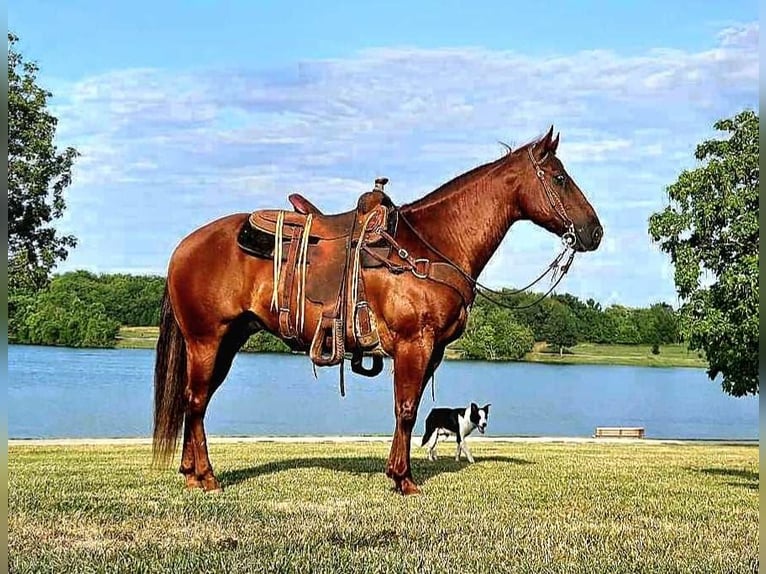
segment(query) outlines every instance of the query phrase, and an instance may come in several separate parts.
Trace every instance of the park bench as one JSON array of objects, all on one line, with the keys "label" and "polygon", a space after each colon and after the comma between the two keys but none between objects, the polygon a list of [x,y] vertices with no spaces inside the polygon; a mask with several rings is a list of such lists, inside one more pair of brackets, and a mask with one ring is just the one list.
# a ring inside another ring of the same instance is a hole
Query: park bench
[{"label": "park bench", "polygon": [[594,438],[644,438],[645,434],[645,427],[597,427]]}]

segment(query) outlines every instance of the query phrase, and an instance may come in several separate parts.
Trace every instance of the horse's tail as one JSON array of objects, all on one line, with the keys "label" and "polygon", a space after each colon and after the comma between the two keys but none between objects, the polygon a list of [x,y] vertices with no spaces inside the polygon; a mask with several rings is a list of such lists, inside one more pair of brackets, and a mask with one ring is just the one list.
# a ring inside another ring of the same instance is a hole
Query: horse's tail
[{"label": "horse's tail", "polygon": [[176,449],[185,411],[184,396],[187,374],[187,363],[186,344],[175,317],[166,285],[162,300],[159,336],[156,348],[156,357],[154,379],[154,419],[153,442],[153,462],[155,466],[167,466]]}]

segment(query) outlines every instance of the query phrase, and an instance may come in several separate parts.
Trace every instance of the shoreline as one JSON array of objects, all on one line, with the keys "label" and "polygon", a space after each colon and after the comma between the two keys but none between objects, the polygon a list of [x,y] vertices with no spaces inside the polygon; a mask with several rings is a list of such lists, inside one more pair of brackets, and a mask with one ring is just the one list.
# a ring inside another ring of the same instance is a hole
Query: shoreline
[{"label": "shoreline", "polygon": [[[708,364],[703,360],[692,356],[693,352],[682,348],[680,344],[666,345],[660,348],[665,352],[655,356],[651,354],[648,345],[620,345],[584,343],[574,346],[570,352],[562,355],[555,353],[532,351],[519,360],[492,360],[466,359],[453,352],[445,354],[445,362],[507,364],[511,363],[570,366],[586,365],[597,366],[616,366],[658,368],[685,368],[707,370]],[[143,338],[132,338],[118,337],[117,344],[113,347],[103,348],[36,345],[9,341],[9,345],[41,347],[48,347],[56,349],[101,350],[154,350],[157,340],[151,337]],[[238,352],[245,355],[306,356],[303,352],[258,352],[241,350]]]},{"label": "shoreline", "polygon": [[[607,437],[603,438],[587,437],[529,436],[499,436],[487,437],[475,436],[471,438],[471,443],[557,443],[580,444],[636,444],[659,445],[688,445],[693,444],[755,446],[759,445],[759,438],[749,439],[729,439],[721,438],[709,439],[629,438]],[[353,435],[301,436],[219,436],[211,435],[207,440],[220,444],[287,443],[304,443],[308,444],[327,443],[390,443],[392,437],[386,436]],[[16,438],[7,440],[8,447],[19,446],[130,446],[152,445],[151,437],[101,438],[54,438],[50,439],[32,438]],[[420,436],[411,438],[413,444],[419,443]]]}]

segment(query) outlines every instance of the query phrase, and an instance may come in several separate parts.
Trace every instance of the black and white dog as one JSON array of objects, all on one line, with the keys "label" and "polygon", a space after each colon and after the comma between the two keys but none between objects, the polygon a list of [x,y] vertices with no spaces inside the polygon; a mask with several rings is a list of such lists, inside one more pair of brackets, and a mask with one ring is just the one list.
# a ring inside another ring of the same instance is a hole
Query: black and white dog
[{"label": "black and white dog", "polygon": [[477,427],[480,433],[484,433],[487,425],[490,403],[480,408],[474,402],[467,408],[433,408],[426,419],[425,431],[420,447],[429,445],[428,460],[437,460],[436,447],[439,437],[456,436],[457,448],[455,460],[459,462],[462,451],[472,464],[474,459],[464,439]]}]

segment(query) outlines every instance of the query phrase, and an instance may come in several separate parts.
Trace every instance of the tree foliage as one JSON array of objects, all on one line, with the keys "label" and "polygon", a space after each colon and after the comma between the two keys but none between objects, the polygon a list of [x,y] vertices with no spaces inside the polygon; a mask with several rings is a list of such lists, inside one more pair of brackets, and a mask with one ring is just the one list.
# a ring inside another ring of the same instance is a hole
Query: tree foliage
[{"label": "tree foliage", "polygon": [[550,309],[546,333],[546,341],[562,354],[564,348],[568,348],[574,346],[578,341],[578,325],[573,311],[568,306],[557,301],[553,301]]},{"label": "tree foliage", "polygon": [[709,362],[708,374],[711,379],[722,374],[722,389],[735,396],[759,393],[758,370],[758,250],[759,118],[755,112],[747,110],[731,118],[718,121],[714,127],[729,137],[704,141],[696,149],[695,157],[703,165],[682,172],[675,183],[667,188],[670,203],[664,210],[651,216],[649,222],[649,234],[670,257],[675,269],[675,284],[682,303],[680,310],[681,330],[691,349],[703,349]]},{"label": "tree foliage", "polygon": [[[535,341],[546,341],[558,352],[579,342],[608,343],[628,342],[648,345],[674,343],[679,341],[676,313],[668,304],[659,303],[647,308],[632,308],[614,305],[604,309],[592,299],[583,302],[568,293],[547,298],[533,307],[511,311],[495,307],[483,300],[478,300],[471,310],[466,331],[457,344],[467,358],[493,360],[518,360],[530,351]],[[17,310],[9,317],[9,336],[17,342],[25,343],[45,341],[51,344],[84,345],[76,338],[84,332],[72,329],[66,337],[39,336],[43,332],[53,333],[55,327],[46,328],[46,322],[60,324],[59,312],[51,309],[52,301],[60,301],[69,309],[91,309],[96,316],[102,314],[122,326],[155,326],[159,324],[161,301],[165,285],[164,277],[120,274],[96,274],[81,270],[54,276],[48,287],[36,292],[21,291],[11,295],[8,302]],[[278,338],[266,332],[259,332],[251,336],[242,349],[247,352],[288,352],[289,348]],[[539,294],[507,295],[500,298],[507,303],[515,305],[527,304],[538,298]],[[34,328],[28,323],[33,314],[36,322]],[[71,299],[62,296],[64,292],[71,294]],[[32,313],[41,309],[47,309],[45,313]],[[56,325],[58,334],[65,331]],[[50,292],[58,293],[51,299]]]},{"label": "tree foliage", "polygon": [[107,315],[104,307],[101,303],[83,301],[75,291],[67,289],[66,285],[57,284],[54,280],[49,287],[38,293],[36,297],[28,297],[22,301],[16,316],[16,335],[19,341],[31,344],[50,345],[59,345],[73,347],[114,347],[120,323]]},{"label": "tree foliage", "polygon": [[59,153],[54,143],[57,120],[47,109],[48,101],[52,94],[37,85],[38,65],[25,61],[16,48],[19,38],[8,32],[8,238],[9,290],[13,293],[36,291],[46,285],[51,271],[56,263],[66,258],[68,249],[75,246],[76,240],[72,235],[60,235],[52,225],[53,221],[61,217],[65,209],[64,190],[71,182],[71,171],[78,152],[70,147]]},{"label": "tree foliage", "polygon": [[[667,303],[657,303],[648,308],[633,308],[620,305],[612,305],[606,308],[591,298],[584,302],[577,297],[568,293],[553,295],[544,299],[537,304],[530,305],[540,297],[540,293],[514,293],[504,289],[498,300],[515,308],[512,314],[519,323],[529,327],[535,341],[546,341],[558,350],[583,342],[607,344],[668,344],[680,342],[680,337],[675,310]],[[481,299],[472,311],[485,304]]]},{"label": "tree foliage", "polygon": [[55,276],[45,288],[34,293],[20,292],[11,295],[8,302],[14,305],[14,312],[9,319],[9,333],[16,342],[35,344],[108,347],[114,345],[120,325],[131,326],[157,325],[159,321],[160,307],[165,281],[161,276],[96,275],[86,271],[77,271]]},{"label": "tree foliage", "polygon": [[533,332],[526,326],[519,323],[511,312],[505,309],[477,305],[471,313],[464,333],[460,340],[460,346],[464,353],[466,358],[475,359],[496,360],[505,359],[516,360],[520,359],[533,348],[534,340]]},{"label": "tree foliage", "polygon": [[265,331],[259,331],[250,337],[243,346],[242,350],[246,352],[256,352],[273,353],[290,352],[289,348],[285,343],[275,336]]}]

